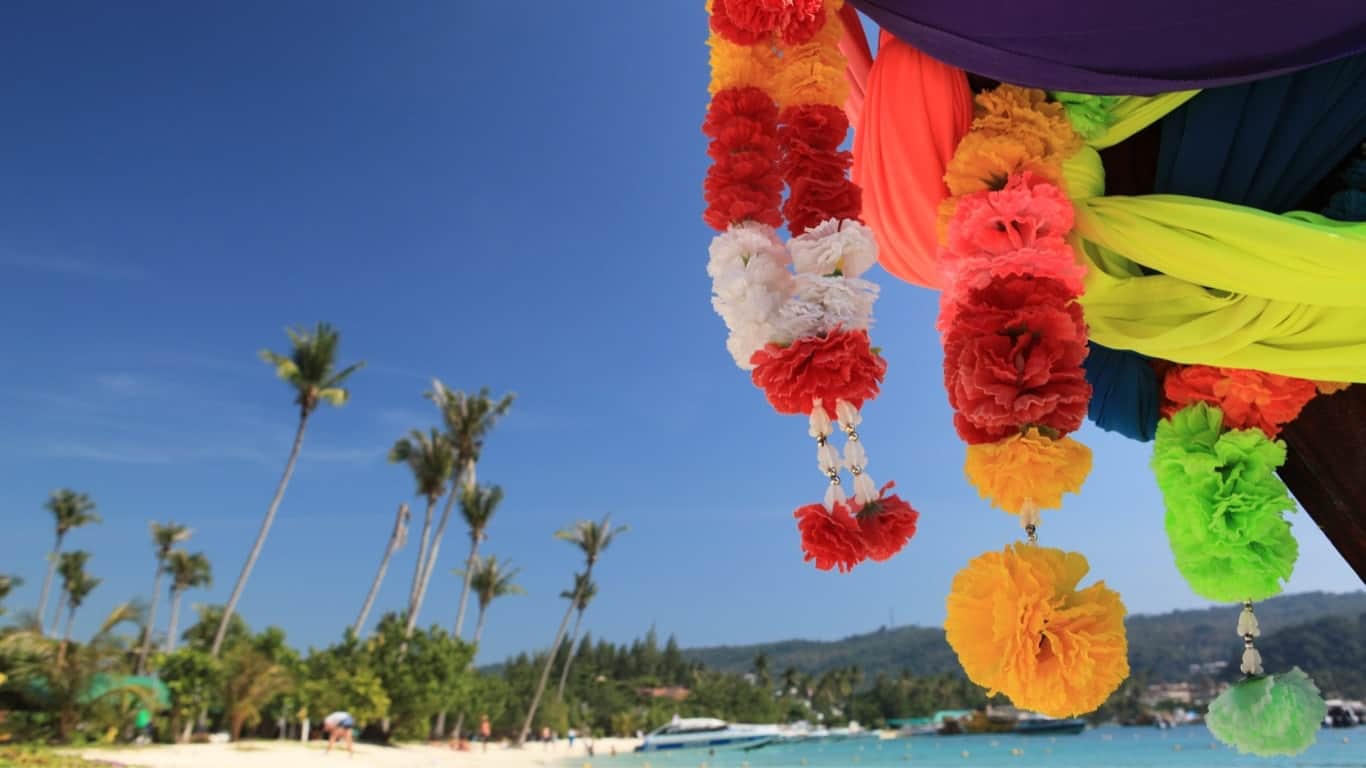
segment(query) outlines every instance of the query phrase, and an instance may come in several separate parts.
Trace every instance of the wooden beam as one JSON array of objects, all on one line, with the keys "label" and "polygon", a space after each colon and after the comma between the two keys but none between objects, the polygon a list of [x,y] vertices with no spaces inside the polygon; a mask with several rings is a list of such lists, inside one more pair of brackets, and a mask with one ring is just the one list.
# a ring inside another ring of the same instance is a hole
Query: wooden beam
[{"label": "wooden beam", "polygon": [[1366,385],[1355,385],[1346,390],[1329,396],[1317,396],[1281,434],[1289,448],[1287,461],[1280,473],[1293,495],[1362,581],[1366,583]]}]

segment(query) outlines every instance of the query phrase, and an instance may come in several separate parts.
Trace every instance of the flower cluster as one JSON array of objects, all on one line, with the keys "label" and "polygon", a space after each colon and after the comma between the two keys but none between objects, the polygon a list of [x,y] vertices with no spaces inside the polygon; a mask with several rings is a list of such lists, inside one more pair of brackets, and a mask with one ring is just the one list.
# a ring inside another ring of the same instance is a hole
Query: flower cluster
[{"label": "flower cluster", "polygon": [[846,572],[865,559],[883,561],[897,554],[915,533],[919,513],[896,494],[886,495],[894,483],[887,483],[873,500],[865,504],[849,501],[837,503],[830,509],[821,504],[805,505],[795,512],[806,562],[813,561],[818,569],[827,570],[834,568]]},{"label": "flower cluster", "polygon": [[1013,544],[1001,551],[981,554],[955,576],[947,602],[946,636],[970,679],[994,693],[1004,693],[1019,708],[1055,717],[1069,717],[1096,709],[1128,675],[1125,610],[1118,594],[1099,583],[1078,591],[1077,586],[1090,567],[1083,555],[1030,544]]},{"label": "flower cluster", "polygon": [[945,179],[951,194],[942,208],[946,216],[940,259],[945,285],[938,324],[944,344],[944,378],[957,432],[969,446],[968,477],[995,506],[1019,515],[1025,525],[1037,524],[1037,509],[1060,507],[1063,492],[1077,492],[1090,466],[1089,450],[1066,439],[1085,419],[1092,391],[1081,367],[1087,353],[1087,331],[1078,298],[1083,290],[1084,270],[1065,239],[1073,225],[1073,206],[1058,184],[1062,161],[1081,146],[1061,104],[1049,102],[1042,91],[1006,85],[978,94],[974,123],[949,163]]},{"label": "flower cluster", "polygon": [[1270,438],[1277,438],[1282,427],[1295,419],[1306,404],[1319,393],[1321,387],[1308,380],[1251,370],[1192,365],[1171,367],[1163,380],[1165,402],[1162,411],[1163,416],[1168,416],[1193,403],[1204,402],[1222,409],[1225,426],[1235,429],[1258,428]]},{"label": "flower cluster", "polygon": [[[851,154],[840,149],[850,127],[842,107],[848,91],[839,43],[844,28],[838,15],[843,0],[710,0],[712,99],[703,127],[712,161],[704,186],[706,222],[720,232],[712,242],[707,270],[713,282],[713,306],[728,327],[727,350],[779,413],[809,415],[820,467],[829,482],[825,502],[798,510],[804,550],[822,568],[847,568],[867,558],[884,559],[899,551],[915,530],[915,513],[903,501],[879,494],[866,470],[867,454],[856,431],[863,403],[877,396],[887,367],[868,337],[878,286],[860,276],[877,262],[877,247],[871,231],[859,221],[862,193],[849,177]],[[847,439],[843,458],[830,442],[837,424]],[[854,477],[852,502],[842,489],[840,476],[846,470]],[[785,245],[775,230],[785,222],[791,238]]]},{"label": "flower cluster", "polygon": [[1211,733],[1221,741],[1235,747],[1241,753],[1266,757],[1292,755],[1302,752],[1315,742],[1327,711],[1327,707],[1313,681],[1297,666],[1288,673],[1247,678],[1229,687],[1209,705],[1206,723]]}]

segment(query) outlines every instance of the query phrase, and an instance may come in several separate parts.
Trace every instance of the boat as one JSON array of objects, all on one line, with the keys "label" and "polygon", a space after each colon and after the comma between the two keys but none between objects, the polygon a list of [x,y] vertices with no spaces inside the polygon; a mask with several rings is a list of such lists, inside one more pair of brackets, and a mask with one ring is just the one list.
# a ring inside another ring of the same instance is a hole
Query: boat
[{"label": "boat", "polygon": [[1085,729],[1087,724],[1085,720],[1073,718],[1069,719],[1057,719],[1034,714],[1024,714],[1015,721],[1014,733],[1022,735],[1073,735],[1082,733]]},{"label": "boat", "polygon": [[765,745],[780,738],[779,727],[775,725],[733,724],[714,718],[678,718],[646,735],[642,744],[636,748],[636,752],[646,752],[683,749],[749,749]]}]

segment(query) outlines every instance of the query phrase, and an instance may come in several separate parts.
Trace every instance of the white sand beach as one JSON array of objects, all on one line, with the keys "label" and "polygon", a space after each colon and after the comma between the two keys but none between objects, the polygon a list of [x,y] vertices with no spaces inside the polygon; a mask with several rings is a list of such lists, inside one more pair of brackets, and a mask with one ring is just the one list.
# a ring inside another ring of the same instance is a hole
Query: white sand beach
[{"label": "white sand beach", "polygon": [[593,740],[595,755],[589,758],[583,740],[577,741],[571,750],[564,739],[547,748],[542,744],[531,744],[521,749],[514,749],[501,744],[490,745],[487,751],[476,745],[467,753],[433,745],[405,745],[391,748],[356,743],[354,756],[349,758],[344,749],[327,754],[323,742],[248,741],[235,744],[158,745],[138,748],[127,747],[114,749],[89,748],[77,751],[82,757],[136,768],[336,768],[341,765],[356,768],[415,768],[431,766],[476,766],[494,768],[526,768],[532,766],[564,765],[573,768],[611,763],[613,748],[620,755],[630,753],[639,742],[633,739],[603,739]]}]

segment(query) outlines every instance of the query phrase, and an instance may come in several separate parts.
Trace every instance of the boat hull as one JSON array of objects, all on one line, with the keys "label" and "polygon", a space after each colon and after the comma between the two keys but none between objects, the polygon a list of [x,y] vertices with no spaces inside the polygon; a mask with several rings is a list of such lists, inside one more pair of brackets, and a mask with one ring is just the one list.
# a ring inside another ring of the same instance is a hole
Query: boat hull
[{"label": "boat hull", "polygon": [[684,739],[656,742],[647,742],[636,748],[636,752],[651,752],[701,749],[724,750],[753,748],[765,745],[778,738],[773,735],[719,735],[713,738]]}]

